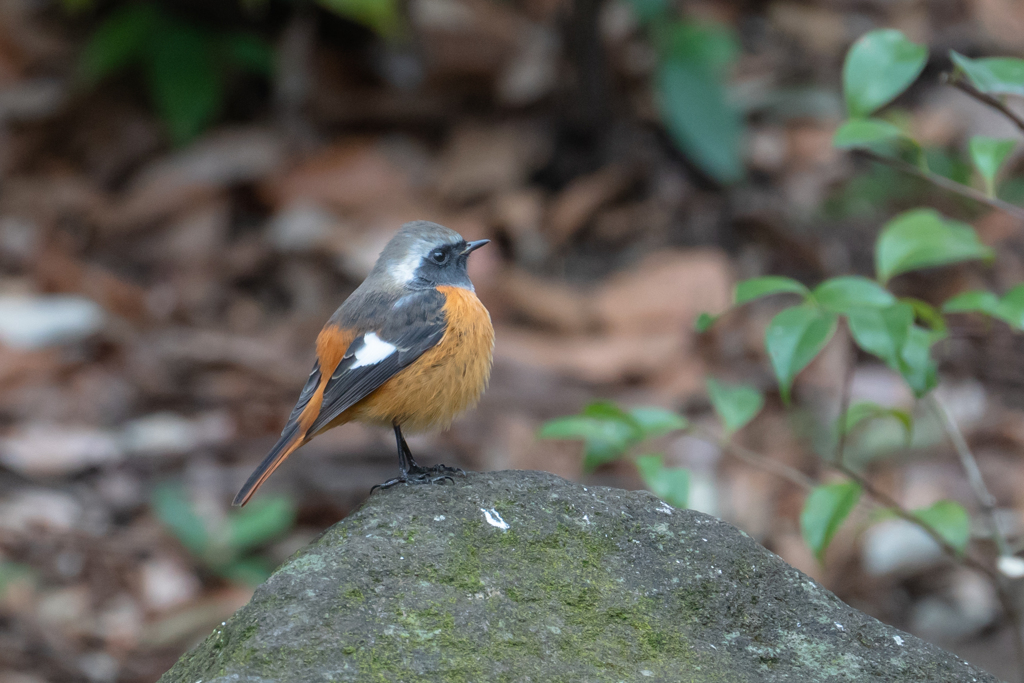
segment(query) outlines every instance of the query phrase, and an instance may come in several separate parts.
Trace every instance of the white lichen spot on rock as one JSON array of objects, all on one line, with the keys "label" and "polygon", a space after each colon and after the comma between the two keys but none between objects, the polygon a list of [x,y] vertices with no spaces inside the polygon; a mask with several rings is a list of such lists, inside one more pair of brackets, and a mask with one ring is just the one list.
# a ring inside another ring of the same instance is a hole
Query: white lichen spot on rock
[{"label": "white lichen spot on rock", "polygon": [[589,517],[586,513],[583,517],[583,521],[587,524],[589,525],[590,523]]},{"label": "white lichen spot on rock", "polygon": [[651,677],[655,674],[651,671],[645,669],[640,671],[641,675],[645,677]]},{"label": "white lichen spot on rock", "polygon": [[435,522],[436,521],[445,521],[446,518],[445,515],[438,515],[433,518]]},{"label": "white lichen spot on rock", "polygon": [[834,622],[835,627],[841,631],[845,631],[845,629],[843,625],[838,622]]},{"label": "white lichen spot on rock", "polygon": [[663,501],[662,501],[657,511],[664,514],[671,515],[673,514],[673,508]]},{"label": "white lichen spot on rock", "polygon": [[900,636],[896,635],[897,636],[893,636],[893,639],[897,645],[902,646],[904,643],[903,639]]},{"label": "white lichen spot on rock", "polygon": [[511,526],[506,522],[504,521],[498,512],[494,508],[488,509],[481,508],[481,510],[484,514],[486,522],[494,527],[504,530],[508,530]]}]

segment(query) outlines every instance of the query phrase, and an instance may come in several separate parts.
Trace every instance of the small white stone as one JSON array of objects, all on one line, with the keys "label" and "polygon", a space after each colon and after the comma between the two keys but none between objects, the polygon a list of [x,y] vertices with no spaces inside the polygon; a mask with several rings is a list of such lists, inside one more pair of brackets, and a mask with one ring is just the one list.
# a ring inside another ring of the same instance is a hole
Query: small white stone
[{"label": "small white stone", "polygon": [[1024,577],[1024,558],[1008,555],[999,557],[997,564],[999,571],[1005,576],[1012,579],[1016,579]]},{"label": "small white stone", "polygon": [[481,510],[484,514],[487,523],[494,527],[506,530],[510,528],[509,524],[503,520],[499,513],[493,508],[488,510],[488,509],[481,508]]},{"label": "small white stone", "polygon": [[845,631],[845,629],[842,624],[841,624],[838,622],[834,622],[835,627],[841,631]]},{"label": "small white stone", "polygon": [[443,515],[438,515],[434,517],[434,521],[443,521],[447,518]]},{"label": "small white stone", "polygon": [[897,645],[902,646],[904,643],[903,639],[900,636],[896,635],[897,636],[893,636],[893,639]]}]

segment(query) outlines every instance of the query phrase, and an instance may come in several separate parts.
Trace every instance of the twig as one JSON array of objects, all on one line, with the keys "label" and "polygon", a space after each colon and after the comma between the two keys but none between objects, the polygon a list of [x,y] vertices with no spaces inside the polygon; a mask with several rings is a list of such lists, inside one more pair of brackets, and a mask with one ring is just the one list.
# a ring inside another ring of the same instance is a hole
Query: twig
[{"label": "twig", "polygon": [[992,533],[1000,556],[1010,555],[1009,544],[998,525],[996,506],[997,501],[986,485],[976,460],[956,422],[943,402],[932,392],[928,397],[929,404],[941,422],[957,453],[962,467],[974,494],[992,529]]},{"label": "twig", "polygon": [[921,169],[914,165],[900,159],[885,156],[866,149],[854,149],[853,153],[925,180],[945,190],[1002,211],[1024,221],[1024,208],[999,199],[990,197],[975,189],[944,177]]},{"label": "twig", "polygon": [[980,572],[993,581],[998,580],[998,572],[974,557],[961,552],[942,537],[938,532],[900,504],[897,500],[875,486],[871,481],[855,470],[846,465],[837,465],[834,468],[859,485],[864,492],[877,503],[892,510],[893,514],[911,523],[925,531],[941,548],[949,556]]},{"label": "twig", "polygon": [[839,466],[843,466],[844,462],[845,446],[847,438],[847,425],[846,415],[849,409],[853,378],[856,367],[856,350],[852,349],[853,356],[847,366],[841,395],[839,416],[837,422],[839,432],[835,458],[835,463]]},{"label": "twig", "polygon": [[1024,118],[1022,118],[1015,112],[1010,109],[1000,100],[990,95],[979,90],[966,80],[958,73],[947,73],[942,75],[943,82],[953,86],[967,94],[982,103],[997,110],[1009,119],[1024,133]]},{"label": "twig", "polygon": [[718,446],[749,465],[785,479],[808,492],[816,486],[815,481],[795,468],[779,462],[745,447],[736,444],[725,438],[720,438],[703,428],[695,425],[689,433],[699,439]]}]

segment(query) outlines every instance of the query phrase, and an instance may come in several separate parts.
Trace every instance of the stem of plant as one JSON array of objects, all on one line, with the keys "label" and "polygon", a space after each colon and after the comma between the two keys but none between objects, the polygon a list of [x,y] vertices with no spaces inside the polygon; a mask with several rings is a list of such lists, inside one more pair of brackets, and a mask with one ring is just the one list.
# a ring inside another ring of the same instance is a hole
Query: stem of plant
[{"label": "stem of plant", "polygon": [[988,489],[976,460],[955,420],[941,399],[932,392],[927,398],[929,404],[941,422],[957,453],[962,467],[974,494],[991,527],[992,535],[1000,556],[1007,556],[1011,554],[1009,544],[998,523],[996,507],[998,502]]},{"label": "stem of plant", "polygon": [[[853,357],[847,365],[841,397],[839,415],[837,420],[838,432],[838,440],[835,458],[835,462],[837,466],[842,467],[844,462],[845,446],[848,434],[846,415],[849,409],[853,378],[856,367],[856,350],[852,349]],[[848,344],[846,348],[851,348]]]},{"label": "stem of plant", "polygon": [[982,103],[997,110],[1009,119],[1024,133],[1024,118],[1008,108],[1002,101],[986,93],[981,92],[969,82],[959,73],[947,73],[942,75],[943,82],[957,88]]},{"label": "stem of plant", "polygon": [[925,180],[941,188],[958,195],[986,205],[1006,213],[1024,222],[1024,208],[1015,205],[996,198],[989,197],[984,193],[968,186],[961,184],[939,175],[921,169],[914,165],[900,159],[885,156],[866,149],[855,149],[853,153],[876,162],[884,164],[902,172]]},{"label": "stem of plant", "polygon": [[[980,573],[990,580],[996,588],[999,599],[1015,633],[1017,667],[1021,681],[1024,682],[1024,628],[1014,600],[998,570],[965,553],[961,553],[929,525],[925,523],[891,496],[879,489],[869,480],[837,459],[832,467],[859,485],[864,492],[877,504],[890,510],[897,516],[923,530],[953,560]],[[695,437],[718,446],[749,465],[780,477],[807,491],[817,487],[817,482],[798,470],[757,452],[734,443],[727,437],[719,437],[704,428],[695,425],[688,431]]]},{"label": "stem of plant", "polygon": [[718,446],[740,460],[751,466],[782,478],[807,491],[811,490],[816,486],[816,482],[805,474],[794,468],[732,442],[728,437],[719,437],[702,427],[694,425],[689,432],[698,439]]}]

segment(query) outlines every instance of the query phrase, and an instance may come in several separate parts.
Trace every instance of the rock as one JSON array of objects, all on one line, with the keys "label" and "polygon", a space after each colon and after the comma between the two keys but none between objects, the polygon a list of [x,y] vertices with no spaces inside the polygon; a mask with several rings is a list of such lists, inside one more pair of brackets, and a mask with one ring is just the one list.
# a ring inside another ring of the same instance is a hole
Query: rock
[{"label": "rock", "polygon": [[866,681],[995,682],[996,678],[937,648],[855,610],[729,524],[694,511],[673,509],[647,493],[578,485],[543,472],[507,471],[459,477],[453,485],[398,487],[374,493],[367,503],[277,570],[245,606],[161,677],[161,683],[225,683],[229,681],[681,681]]}]

